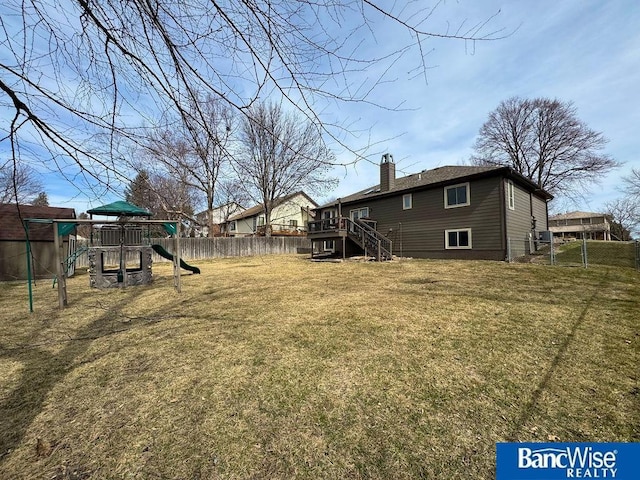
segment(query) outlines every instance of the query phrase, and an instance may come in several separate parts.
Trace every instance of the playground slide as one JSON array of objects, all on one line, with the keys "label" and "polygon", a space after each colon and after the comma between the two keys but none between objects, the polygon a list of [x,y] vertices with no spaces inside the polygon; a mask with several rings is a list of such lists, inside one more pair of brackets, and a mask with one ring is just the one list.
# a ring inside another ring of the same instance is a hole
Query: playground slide
[{"label": "playground slide", "polygon": [[[161,245],[157,244],[150,245],[156,253],[161,256],[165,258],[173,261],[173,255],[162,247]],[[190,265],[186,263],[180,258],[180,267],[184,269],[192,272],[195,274],[199,274],[201,273],[199,268]]]}]

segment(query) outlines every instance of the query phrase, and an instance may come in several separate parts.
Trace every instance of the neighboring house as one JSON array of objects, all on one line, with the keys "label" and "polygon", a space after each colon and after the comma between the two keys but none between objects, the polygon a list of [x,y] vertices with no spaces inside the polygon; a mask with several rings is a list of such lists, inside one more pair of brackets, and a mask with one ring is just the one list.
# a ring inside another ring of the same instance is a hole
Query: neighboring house
[{"label": "neighboring house", "polygon": [[575,211],[562,214],[554,215],[549,218],[549,230],[553,233],[554,237],[564,240],[572,240],[585,238],[589,240],[603,240],[608,241],[612,239],[611,234],[611,225],[606,215],[601,213]]},{"label": "neighboring house", "polygon": [[[23,219],[76,219],[75,210],[71,208],[61,208],[42,206],[20,205],[18,210],[17,204],[0,204],[0,280],[27,280],[27,250],[25,230],[23,224]],[[56,253],[54,244],[53,227],[52,223],[41,223],[29,222],[29,236],[32,255],[32,265],[34,278],[53,278],[56,274]],[[71,234],[61,237],[66,259],[75,249],[75,236]]]},{"label": "neighboring house", "polygon": [[[244,207],[235,202],[231,202],[214,208],[212,212],[213,225],[213,236],[219,236],[229,234],[225,230],[225,225],[228,219],[233,216],[244,211]],[[209,212],[206,210],[196,214],[197,225],[195,227],[196,236],[208,236],[209,224]]]},{"label": "neighboring house", "polygon": [[[306,224],[313,218],[313,211],[319,205],[301,190],[292,194],[277,199],[271,213],[271,234],[275,236],[296,235],[306,235]],[[259,204],[229,218],[227,222],[226,229],[230,236],[238,236],[265,235],[265,214],[263,205]]]},{"label": "neighboring house", "polygon": [[316,221],[310,223],[308,236],[312,241],[315,254],[325,252],[347,256],[366,254],[376,256],[379,260],[390,258],[391,254],[413,257],[505,260],[530,253],[537,248],[539,232],[546,230],[548,217],[547,202],[552,196],[509,167],[446,166],[399,178],[395,178],[395,167],[391,155],[385,154],[380,165],[380,184],[320,207],[316,211]]}]

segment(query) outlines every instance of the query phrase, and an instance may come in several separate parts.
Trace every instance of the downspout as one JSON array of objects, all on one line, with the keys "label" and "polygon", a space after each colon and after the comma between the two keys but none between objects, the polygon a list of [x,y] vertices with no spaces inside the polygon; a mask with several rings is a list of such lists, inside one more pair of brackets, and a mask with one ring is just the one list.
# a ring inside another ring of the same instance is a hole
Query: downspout
[{"label": "downspout", "polygon": [[[533,199],[534,193],[529,191],[530,203],[530,210],[531,226],[530,224],[531,229],[529,241],[529,245],[530,253],[538,250],[538,244],[536,235],[537,225],[537,220],[534,214],[533,205]],[[533,245],[533,249],[531,248]]]}]

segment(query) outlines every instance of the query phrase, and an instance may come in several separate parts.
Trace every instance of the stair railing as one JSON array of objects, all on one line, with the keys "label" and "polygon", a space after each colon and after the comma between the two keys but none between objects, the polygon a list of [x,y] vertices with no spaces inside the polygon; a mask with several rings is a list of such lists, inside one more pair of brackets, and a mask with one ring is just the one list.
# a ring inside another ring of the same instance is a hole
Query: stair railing
[{"label": "stair railing", "polygon": [[392,241],[365,223],[358,220],[354,221],[348,218],[344,218],[347,224],[347,231],[350,237],[356,241],[365,251],[365,256],[370,252],[374,253],[378,261],[385,260],[390,260],[392,257]]}]

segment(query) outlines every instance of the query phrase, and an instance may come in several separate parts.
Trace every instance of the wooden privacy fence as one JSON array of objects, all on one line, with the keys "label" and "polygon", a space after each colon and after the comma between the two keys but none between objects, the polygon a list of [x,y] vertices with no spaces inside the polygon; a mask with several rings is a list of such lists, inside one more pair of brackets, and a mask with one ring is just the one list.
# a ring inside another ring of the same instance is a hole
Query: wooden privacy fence
[{"label": "wooden privacy fence", "polygon": [[[217,238],[180,238],[180,255],[185,261],[229,257],[236,257],[279,254],[295,254],[300,249],[311,249],[311,242],[305,237],[221,237]],[[174,238],[151,238],[150,243],[160,245],[173,254]],[[88,257],[85,251],[77,257],[76,266],[80,268],[88,267]],[[78,240],[76,249],[81,250],[88,245],[88,240]],[[169,262],[165,258],[153,253],[153,262]],[[105,263],[118,263],[118,258],[105,259]]]}]

